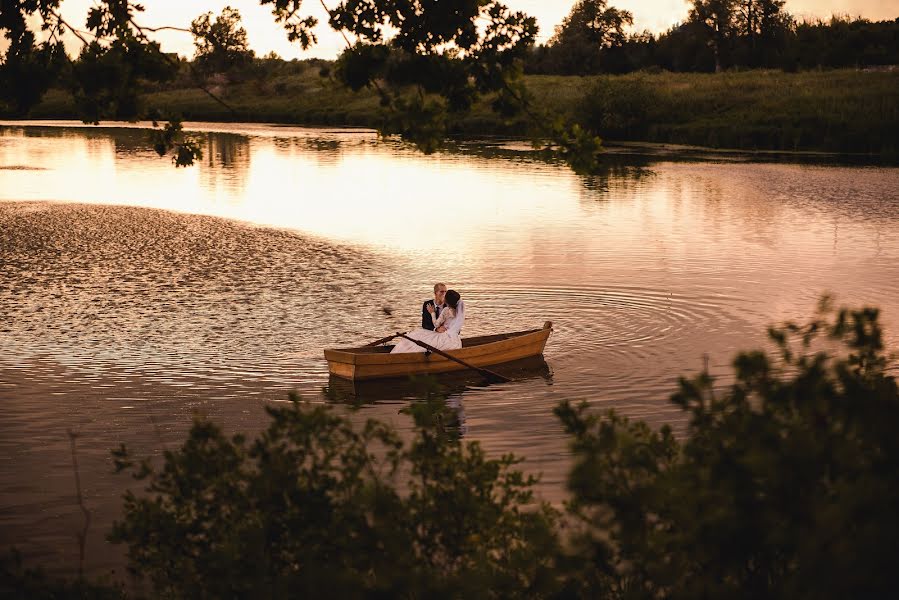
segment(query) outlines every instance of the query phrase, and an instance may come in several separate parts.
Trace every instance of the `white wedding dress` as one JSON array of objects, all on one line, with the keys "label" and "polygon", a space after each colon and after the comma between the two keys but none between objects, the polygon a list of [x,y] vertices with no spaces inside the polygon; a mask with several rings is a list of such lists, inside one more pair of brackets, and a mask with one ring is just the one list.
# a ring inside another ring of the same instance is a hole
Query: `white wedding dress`
[{"label": "white wedding dress", "polygon": [[[464,303],[460,300],[452,314],[447,313],[453,309],[444,309],[439,318],[435,320],[435,329],[441,325],[447,329],[441,333],[421,328],[416,329],[406,334],[406,335],[443,351],[458,349],[462,347],[462,343],[460,335],[464,320]],[[391,352],[393,353],[426,352],[426,349],[411,341],[400,337]]]}]

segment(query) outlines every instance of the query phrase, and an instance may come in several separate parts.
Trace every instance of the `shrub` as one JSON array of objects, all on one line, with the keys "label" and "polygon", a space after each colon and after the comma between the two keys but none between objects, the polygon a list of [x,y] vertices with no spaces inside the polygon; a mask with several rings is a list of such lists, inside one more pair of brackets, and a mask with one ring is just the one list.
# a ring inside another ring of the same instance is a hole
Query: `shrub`
[{"label": "shrub", "polygon": [[[899,576],[893,566],[899,550],[899,441],[894,430],[899,418],[899,392],[894,378],[888,375],[876,309],[838,312],[834,318],[818,318],[803,326],[790,323],[769,332],[781,351],[777,362],[761,352],[742,353],[735,359],[736,383],[724,390],[716,390],[707,372],[680,383],[680,391],[671,398],[690,415],[686,439],[677,441],[668,427],[655,431],[611,413],[601,416],[564,402],[556,411],[572,438],[576,462],[568,482],[573,498],[568,509],[586,528],[575,541],[572,560],[581,562],[578,591],[585,597],[746,598],[872,598],[892,596],[899,585]],[[822,350],[811,352],[816,339],[825,334],[847,346],[848,356],[833,356]]]},{"label": "shrub", "polygon": [[123,448],[116,455],[121,468],[133,467],[136,476],[149,484],[144,495],[126,494],[124,520],[115,524],[111,540],[127,544],[130,568],[136,575],[149,577],[157,594],[168,597],[300,597],[321,594],[324,589],[339,597],[436,595],[440,597],[524,597],[539,593],[555,553],[554,512],[546,505],[531,506],[533,479],[512,468],[518,462],[512,455],[489,460],[475,441],[464,445],[446,424],[449,413],[442,401],[430,401],[411,407],[418,431],[407,448],[391,428],[370,419],[360,429],[328,407],[303,405],[295,400],[286,408],[268,408],[273,422],[251,445],[240,435],[228,438],[213,423],[197,421],[181,449],[166,453],[163,466],[156,471],[146,460],[135,466]]}]

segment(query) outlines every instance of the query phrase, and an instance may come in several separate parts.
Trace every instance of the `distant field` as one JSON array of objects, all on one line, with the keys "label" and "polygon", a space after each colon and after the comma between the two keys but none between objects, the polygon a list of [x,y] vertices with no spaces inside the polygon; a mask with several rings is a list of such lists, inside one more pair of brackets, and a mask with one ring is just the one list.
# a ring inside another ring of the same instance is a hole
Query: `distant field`
[{"label": "distant field", "polygon": [[[747,150],[819,151],[878,154],[893,159],[899,152],[899,71],[875,72],[845,70],[792,73],[759,70],[716,74],[642,72],[617,76],[527,76],[527,83],[539,107],[577,119],[609,140],[661,142]],[[233,112],[196,88],[162,91],[144,96],[147,105],[190,120],[265,122],[318,125],[351,125],[376,127],[380,119],[378,100],[372,92],[352,93],[311,68],[304,73],[225,86],[214,90],[233,108]],[[466,118],[451,125],[452,133],[464,135],[529,135],[529,123],[522,119],[504,121],[492,113],[485,100]],[[31,118],[62,118],[75,116],[70,96],[53,90],[32,113]]]}]

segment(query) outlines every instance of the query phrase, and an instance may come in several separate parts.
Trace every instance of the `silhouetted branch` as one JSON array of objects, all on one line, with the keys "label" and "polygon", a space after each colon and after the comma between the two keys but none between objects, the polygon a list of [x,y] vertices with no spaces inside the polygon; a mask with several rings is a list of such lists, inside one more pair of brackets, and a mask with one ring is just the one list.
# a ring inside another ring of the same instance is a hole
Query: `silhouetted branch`
[{"label": "silhouetted branch", "polygon": [[[136,23],[133,19],[129,19],[129,23],[135,27],[138,31],[140,36],[146,41],[150,41],[144,31],[155,31],[163,29],[170,29],[192,33],[190,30],[174,27],[146,28],[142,27]],[[196,83],[196,86],[204,92],[211,98],[223,106],[233,114],[236,114],[236,110],[225,101],[200,83]],[[180,64],[168,54],[160,51],[160,54],[172,65],[178,66]],[[192,64],[188,63],[188,67],[194,77],[194,82],[198,81],[197,73]]]},{"label": "silhouetted branch", "polygon": [[144,26],[138,26],[132,19],[131,23],[140,30],[143,31],[156,32],[165,30],[169,30],[182,32],[187,33],[192,33],[191,29],[187,29],[173,26],[148,27]]},{"label": "silhouetted branch", "polygon": [[67,23],[60,14],[54,11],[55,12],[50,13],[56,18],[57,22],[65,27],[75,35],[85,46],[89,46],[89,42],[81,35],[81,32]]}]

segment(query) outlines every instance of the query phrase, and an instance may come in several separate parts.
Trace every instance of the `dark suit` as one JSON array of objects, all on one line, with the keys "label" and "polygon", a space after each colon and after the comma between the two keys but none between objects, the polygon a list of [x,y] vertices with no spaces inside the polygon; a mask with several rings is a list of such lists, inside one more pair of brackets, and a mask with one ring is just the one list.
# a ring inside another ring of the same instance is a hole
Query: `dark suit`
[{"label": "dark suit", "polygon": [[433,321],[427,307],[429,304],[434,305],[434,300],[428,300],[423,303],[422,308],[422,328],[429,330],[434,330]]}]

